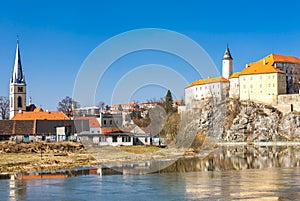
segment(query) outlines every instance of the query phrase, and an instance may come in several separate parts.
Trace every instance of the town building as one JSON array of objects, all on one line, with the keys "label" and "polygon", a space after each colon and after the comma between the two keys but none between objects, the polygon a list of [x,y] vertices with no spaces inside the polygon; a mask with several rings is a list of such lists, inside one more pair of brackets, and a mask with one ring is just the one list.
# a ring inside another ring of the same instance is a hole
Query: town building
[{"label": "town building", "polygon": [[300,71],[300,59],[296,57],[292,56],[283,55],[277,54],[271,54],[267,56],[256,62],[257,63],[265,65],[270,65],[284,72],[286,76],[286,94],[298,94],[299,92]]},{"label": "town building", "polygon": [[87,117],[99,117],[100,115],[100,108],[98,107],[94,106],[92,107],[83,107],[74,109],[74,116]]},{"label": "town building", "polygon": [[214,78],[209,78],[195,81],[185,88],[185,104],[188,105],[194,101],[198,101],[206,99],[211,98],[218,102],[226,99],[229,89],[229,80],[223,77],[216,77]]},{"label": "town building", "polygon": [[239,76],[240,91],[239,92],[240,96],[240,100],[247,100],[258,101],[262,102],[269,103],[273,102],[273,98],[277,98],[278,95],[286,93],[286,76],[284,72],[277,68],[267,63],[255,62],[257,63],[252,63],[242,70]]}]

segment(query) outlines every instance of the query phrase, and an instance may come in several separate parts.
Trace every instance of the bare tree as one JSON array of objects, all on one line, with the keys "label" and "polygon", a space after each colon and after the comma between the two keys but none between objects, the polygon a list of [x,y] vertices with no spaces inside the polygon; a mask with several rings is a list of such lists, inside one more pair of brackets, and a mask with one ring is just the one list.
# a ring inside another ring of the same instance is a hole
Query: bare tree
[{"label": "bare tree", "polygon": [[57,110],[60,111],[64,112],[67,116],[72,116],[73,112],[73,110],[79,107],[79,103],[78,102],[73,100],[71,97],[67,96],[62,100],[58,103],[58,105]]},{"label": "bare tree", "polygon": [[0,110],[2,119],[8,119],[9,115],[9,101],[8,97],[0,96]]}]

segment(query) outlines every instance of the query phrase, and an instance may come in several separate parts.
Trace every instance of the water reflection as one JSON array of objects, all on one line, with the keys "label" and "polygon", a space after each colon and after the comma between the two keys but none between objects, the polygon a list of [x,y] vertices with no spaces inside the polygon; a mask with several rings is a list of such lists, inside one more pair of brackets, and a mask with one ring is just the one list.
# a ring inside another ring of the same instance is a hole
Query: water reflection
[{"label": "water reflection", "polygon": [[180,172],[203,171],[214,171],[235,170],[252,169],[256,169],[276,167],[300,167],[300,147],[257,147],[251,146],[239,147],[225,146],[218,149],[218,150],[204,158],[198,157],[187,158],[181,159],[177,161],[160,172]]},{"label": "water reflection", "polygon": [[[160,171],[160,174],[137,175],[115,175],[117,172],[106,168],[101,170],[102,175],[113,175],[115,176],[100,176],[98,169],[91,169],[65,170],[69,178],[55,179],[51,179],[5,180],[7,185],[4,189],[1,182],[0,187],[0,201],[5,196],[10,200],[39,200],[43,195],[43,200],[88,200],[96,197],[100,200],[135,200],[138,198],[146,198],[142,200],[153,200],[153,193],[159,195],[158,200],[228,200],[236,199],[253,200],[297,200],[300,196],[300,168],[298,168],[300,163],[300,147],[251,147],[221,147],[215,152],[204,158],[198,157],[187,158],[178,160],[170,166]],[[148,163],[143,166],[122,166],[123,170],[127,168],[143,168],[154,164]],[[95,176],[74,177],[80,175],[88,175],[93,174]]]}]

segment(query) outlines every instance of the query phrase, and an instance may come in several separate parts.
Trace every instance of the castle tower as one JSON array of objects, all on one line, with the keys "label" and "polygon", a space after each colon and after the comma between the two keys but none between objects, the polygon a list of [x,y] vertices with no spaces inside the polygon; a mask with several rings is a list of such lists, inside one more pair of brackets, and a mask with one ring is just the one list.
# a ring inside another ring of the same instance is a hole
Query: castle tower
[{"label": "castle tower", "polygon": [[25,111],[26,109],[26,84],[21,62],[19,46],[19,41],[17,40],[16,52],[14,66],[12,76],[10,80],[10,119],[12,119],[16,113],[18,113],[21,109],[21,111]]},{"label": "castle tower", "polygon": [[228,47],[228,45],[227,45],[222,61],[222,76],[227,79],[231,76],[233,71],[232,64],[233,59],[231,55],[230,51]]}]

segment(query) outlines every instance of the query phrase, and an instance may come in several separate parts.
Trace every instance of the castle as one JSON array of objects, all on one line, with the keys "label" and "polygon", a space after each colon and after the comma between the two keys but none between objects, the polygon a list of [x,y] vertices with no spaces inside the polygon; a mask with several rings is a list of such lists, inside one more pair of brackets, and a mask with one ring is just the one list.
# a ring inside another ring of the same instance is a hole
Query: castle
[{"label": "castle", "polygon": [[271,54],[258,61],[246,65],[246,67],[240,72],[233,73],[233,59],[227,45],[222,61],[222,77],[209,78],[195,81],[185,88],[185,103],[188,105],[195,101],[200,101],[209,98],[213,98],[217,101],[221,101],[227,98],[235,98],[244,101],[248,100],[265,104],[272,105],[284,113],[295,110],[300,111],[300,96],[299,92],[300,76],[300,59],[292,56],[288,56],[277,54]]}]

